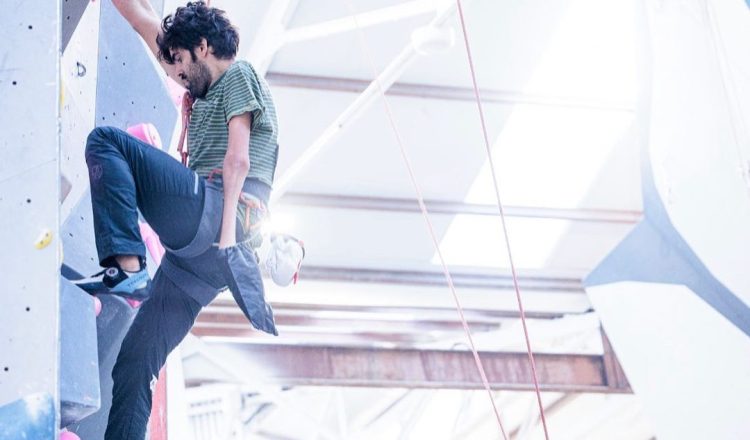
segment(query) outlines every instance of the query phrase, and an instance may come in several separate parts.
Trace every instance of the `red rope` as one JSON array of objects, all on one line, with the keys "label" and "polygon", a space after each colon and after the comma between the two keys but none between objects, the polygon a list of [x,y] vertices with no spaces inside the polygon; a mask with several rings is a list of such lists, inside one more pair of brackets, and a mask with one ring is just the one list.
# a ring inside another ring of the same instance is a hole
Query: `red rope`
[{"label": "red rope", "polygon": [[503,205],[500,197],[499,186],[492,157],[491,149],[484,115],[473,61],[463,11],[461,4],[461,0],[456,0],[458,10],[470,69],[475,97],[481,122],[482,130],[496,197],[508,256],[513,278],[513,282],[521,318],[529,360],[532,369],[534,385],[541,419],[545,435],[545,439],[549,440],[548,430],[539,385],[537,372],[534,358],[532,350],[522,301],[518,282],[518,278],[512,256],[504,213]]},{"label": "red rope", "polygon": [[188,161],[189,151],[185,144],[190,120],[192,112],[192,106],[194,101],[190,93],[186,91],[183,96],[181,108],[182,118],[182,127],[177,148],[183,165],[187,166]]},{"label": "red rope", "polygon": [[[509,440],[505,430],[482,363],[474,342],[451,276],[444,258],[442,254],[435,230],[429,217],[422,193],[417,181],[409,158],[385,93],[377,79],[376,83],[383,101],[387,116],[398,145],[416,195],[420,209],[428,228],[434,246],[440,261],[447,282],[451,292],[471,350],[484,387],[489,396],[496,419],[504,439]],[[357,18],[357,14],[350,0],[346,0],[358,30],[358,35],[372,69],[374,77],[377,77],[377,70],[374,63],[374,59],[364,38]]]}]

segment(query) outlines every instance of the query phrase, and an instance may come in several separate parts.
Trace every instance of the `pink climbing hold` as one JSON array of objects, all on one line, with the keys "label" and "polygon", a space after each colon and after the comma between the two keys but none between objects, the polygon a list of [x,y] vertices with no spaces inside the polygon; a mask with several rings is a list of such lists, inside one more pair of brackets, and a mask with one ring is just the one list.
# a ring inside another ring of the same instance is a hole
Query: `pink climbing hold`
[{"label": "pink climbing hold", "polygon": [[143,302],[134,299],[126,298],[126,302],[133,308],[138,308],[141,304]]},{"label": "pink climbing hold", "polygon": [[127,132],[131,135],[151,145],[160,149],[162,148],[162,142],[159,134],[154,125],[150,123],[142,123],[127,128]]},{"label": "pink climbing hold", "polygon": [[102,308],[102,304],[100,300],[95,296],[93,296],[95,316],[99,316],[101,312]]},{"label": "pink climbing hold", "polygon": [[76,434],[72,432],[68,431],[61,431],[59,436],[59,440],[81,440],[79,436]]},{"label": "pink climbing hold", "polygon": [[160,241],[158,236],[154,230],[146,222],[140,222],[139,225],[141,236],[151,256],[157,265],[159,265],[165,252],[164,248]]}]

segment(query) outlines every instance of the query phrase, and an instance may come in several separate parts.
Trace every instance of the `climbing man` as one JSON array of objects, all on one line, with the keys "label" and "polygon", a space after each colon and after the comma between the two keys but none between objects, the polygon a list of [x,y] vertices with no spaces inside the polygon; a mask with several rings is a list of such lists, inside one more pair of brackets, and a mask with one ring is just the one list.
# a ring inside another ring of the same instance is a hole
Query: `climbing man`
[{"label": "climbing man", "polygon": [[[183,111],[190,115],[187,136],[190,167],[118,129],[98,126],[88,137],[86,148],[98,257],[103,270],[96,278],[78,283],[85,288],[100,282],[113,294],[144,301],[123,341],[113,372],[113,396],[105,439],[144,439],[151,406],[151,385],[168,356],[189,331],[199,311],[223,289],[228,288],[251,323],[262,331],[277,335],[271,309],[266,302],[255,250],[262,239],[256,228],[266,211],[278,157],[276,109],[268,86],[248,62],[235,59],[240,36],[223,12],[200,1],[188,3],[161,21],[147,0],[112,0],[117,9],[143,39],[169,76],[185,85],[195,103],[183,102]],[[158,235],[167,251],[152,281],[146,270],[145,248],[138,227],[138,210]]]}]

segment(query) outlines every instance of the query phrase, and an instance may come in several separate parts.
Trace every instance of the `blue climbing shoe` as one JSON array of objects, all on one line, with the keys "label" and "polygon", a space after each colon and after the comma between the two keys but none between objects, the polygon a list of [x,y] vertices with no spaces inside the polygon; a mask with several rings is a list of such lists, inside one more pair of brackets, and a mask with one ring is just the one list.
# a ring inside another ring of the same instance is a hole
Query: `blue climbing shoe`
[{"label": "blue climbing shoe", "polygon": [[151,279],[146,268],[142,267],[138,272],[131,272],[123,270],[118,267],[109,267],[90,277],[74,281],[76,285],[85,291],[94,294],[108,293],[135,300],[144,301],[150,298]]}]

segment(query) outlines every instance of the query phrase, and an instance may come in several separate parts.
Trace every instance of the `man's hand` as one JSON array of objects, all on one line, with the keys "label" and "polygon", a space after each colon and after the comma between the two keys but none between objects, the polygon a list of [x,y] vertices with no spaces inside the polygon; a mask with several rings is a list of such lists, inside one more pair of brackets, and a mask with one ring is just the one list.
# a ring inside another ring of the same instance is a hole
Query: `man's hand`
[{"label": "man's hand", "polygon": [[236,244],[236,213],[244,181],[247,176],[250,166],[248,149],[250,140],[251,118],[249,112],[231,118],[228,123],[228,148],[224,159],[222,175],[223,179],[224,203],[219,248],[226,248]]}]

